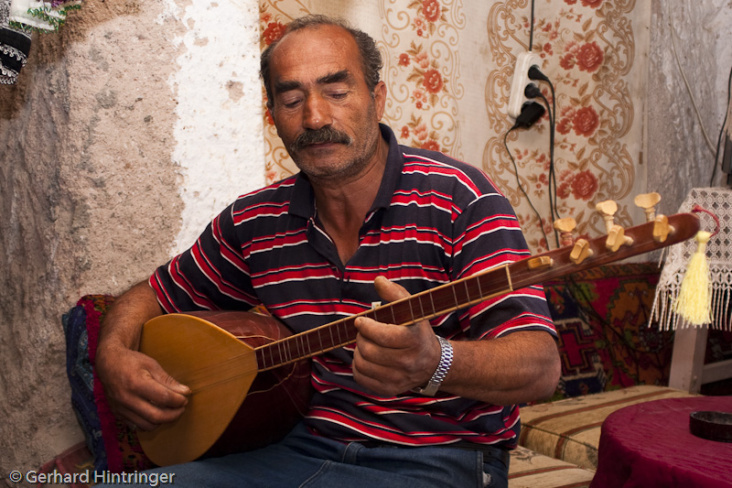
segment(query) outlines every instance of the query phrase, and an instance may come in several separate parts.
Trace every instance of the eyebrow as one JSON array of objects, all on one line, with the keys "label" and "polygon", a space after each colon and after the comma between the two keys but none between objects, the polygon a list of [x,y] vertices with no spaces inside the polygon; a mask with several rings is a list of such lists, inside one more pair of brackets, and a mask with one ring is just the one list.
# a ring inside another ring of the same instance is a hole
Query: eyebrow
[{"label": "eyebrow", "polygon": [[347,70],[343,70],[326,75],[318,79],[317,82],[319,84],[326,84],[343,82],[351,78],[351,73]]},{"label": "eyebrow", "polygon": [[[325,75],[317,79],[316,82],[319,85],[338,83],[346,81],[352,78],[351,73],[347,70],[346,69]],[[275,93],[280,93],[298,89],[302,87],[302,83],[297,81],[276,81],[274,84]]]}]

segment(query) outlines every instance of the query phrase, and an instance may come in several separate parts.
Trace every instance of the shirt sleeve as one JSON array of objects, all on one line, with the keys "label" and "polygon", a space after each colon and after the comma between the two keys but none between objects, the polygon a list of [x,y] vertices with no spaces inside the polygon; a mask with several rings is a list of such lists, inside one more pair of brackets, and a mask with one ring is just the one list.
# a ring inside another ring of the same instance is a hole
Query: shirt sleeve
[{"label": "shirt sleeve", "polygon": [[[516,216],[508,200],[496,190],[482,194],[468,205],[456,220],[456,244],[453,259],[453,280],[475,274],[529,257],[530,253]],[[556,330],[550,315],[542,284],[537,284],[488,299],[467,309],[460,318],[463,327],[470,327],[468,334],[471,338],[478,339],[497,337],[520,330],[543,330],[556,337]]]},{"label": "shirt sleeve", "polygon": [[167,313],[200,310],[246,310],[258,304],[251,282],[245,254],[234,218],[236,204],[232,204],[220,214],[210,223],[191,248],[173,258],[167,263],[157,268],[149,280],[163,310]]}]

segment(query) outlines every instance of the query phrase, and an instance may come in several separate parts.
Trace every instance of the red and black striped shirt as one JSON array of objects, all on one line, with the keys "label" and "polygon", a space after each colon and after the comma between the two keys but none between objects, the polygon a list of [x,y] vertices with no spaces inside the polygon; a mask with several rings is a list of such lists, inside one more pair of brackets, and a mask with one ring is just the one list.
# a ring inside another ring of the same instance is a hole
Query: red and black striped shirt
[{"label": "red and black striped shirt", "polygon": [[[389,142],[388,162],[379,192],[361,228],[359,248],[348,263],[342,264],[335,246],[319,222],[311,185],[302,173],[242,196],[215,218],[191,248],[156,270],[150,281],[165,312],[205,309],[245,310],[260,304],[297,333],[370,309],[379,299],[372,282],[379,274],[402,285],[413,294],[528,256],[527,246],[511,205],[481,170],[436,152],[399,146],[391,130],[382,125],[382,133]],[[518,407],[503,407],[445,394],[430,398],[408,393],[387,399],[363,391],[352,377],[353,346],[346,346],[313,358],[312,381],[316,392],[305,422],[318,433],[342,440],[373,440],[405,445],[433,445],[466,441],[481,444],[515,444],[519,428]],[[436,333],[452,340],[489,339],[520,330],[544,330],[555,335],[541,286],[519,290],[431,320]]]}]

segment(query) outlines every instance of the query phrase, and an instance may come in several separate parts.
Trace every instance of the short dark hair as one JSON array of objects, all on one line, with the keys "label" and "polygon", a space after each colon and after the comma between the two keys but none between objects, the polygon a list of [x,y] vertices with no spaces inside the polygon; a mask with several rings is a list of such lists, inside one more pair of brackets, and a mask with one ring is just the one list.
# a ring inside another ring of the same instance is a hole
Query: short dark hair
[{"label": "short dark hair", "polygon": [[265,88],[269,107],[272,103],[272,95],[270,83],[270,61],[275,47],[284,36],[292,32],[307,28],[329,25],[340,27],[350,33],[357,45],[362,61],[362,68],[367,86],[372,93],[380,80],[380,71],[383,65],[381,55],[374,40],[367,34],[351,27],[342,19],[331,18],[327,16],[314,14],[295,19],[287,25],[284,33],[278,40],[271,43],[262,53],[260,63],[260,74]]}]

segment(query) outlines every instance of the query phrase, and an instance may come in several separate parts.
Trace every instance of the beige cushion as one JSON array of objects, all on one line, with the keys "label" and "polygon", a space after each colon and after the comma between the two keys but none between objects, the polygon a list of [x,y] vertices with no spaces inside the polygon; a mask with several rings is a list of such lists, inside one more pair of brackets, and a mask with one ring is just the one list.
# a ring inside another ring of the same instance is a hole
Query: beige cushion
[{"label": "beige cushion", "polygon": [[562,460],[581,467],[594,470],[597,466],[597,453],[602,423],[609,414],[625,406],[658,399],[693,395],[687,392],[660,386],[640,385],[617,390],[528,406],[521,409],[522,428],[519,440],[520,445],[544,455]]},{"label": "beige cushion", "polygon": [[539,454],[520,446],[511,452],[508,486],[510,488],[557,488],[566,487],[579,488],[588,487],[594,475],[593,471],[580,468],[569,463]]}]

